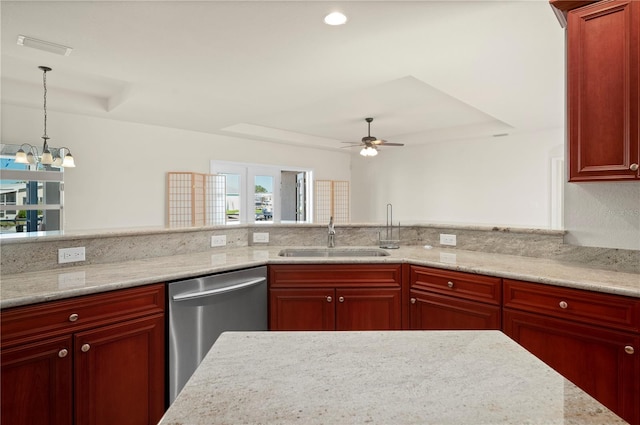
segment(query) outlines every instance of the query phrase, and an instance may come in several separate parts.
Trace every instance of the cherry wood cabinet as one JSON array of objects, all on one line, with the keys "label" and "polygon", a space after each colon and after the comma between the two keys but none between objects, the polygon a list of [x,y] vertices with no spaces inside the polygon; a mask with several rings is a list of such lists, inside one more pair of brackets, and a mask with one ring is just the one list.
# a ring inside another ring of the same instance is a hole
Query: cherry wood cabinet
[{"label": "cherry wood cabinet", "polygon": [[491,277],[419,266],[410,266],[409,282],[410,286],[410,305],[409,309],[410,323],[410,329],[431,330],[452,330],[501,329],[501,282],[500,278]]},{"label": "cherry wood cabinet", "polygon": [[331,288],[296,288],[276,289],[272,287],[269,292],[270,296],[269,310],[270,330],[313,331],[335,330],[335,290]]},{"label": "cherry wood cabinet", "polygon": [[38,425],[42,424],[59,425],[67,425],[72,423],[73,414],[72,379],[73,364],[69,349],[73,344],[70,335],[9,348],[3,347],[0,352],[1,362],[0,376],[1,390],[1,424],[11,424]]},{"label": "cherry wood cabinet", "polygon": [[504,332],[528,350],[631,424],[640,424],[640,300],[626,297],[505,279],[503,283],[504,297]]},{"label": "cherry wood cabinet", "polygon": [[639,129],[640,113],[640,2],[633,0],[605,0],[577,8],[579,2],[551,1],[557,7],[564,7],[567,12],[567,68],[568,144],[569,182],[606,180],[640,180],[640,133]]},{"label": "cherry wood cabinet", "polygon": [[398,330],[402,328],[401,309],[401,266],[396,264],[324,264],[320,265],[269,265],[269,292],[270,296],[269,309],[269,325],[271,330]]},{"label": "cherry wood cabinet", "polygon": [[4,310],[0,314],[2,347],[1,352],[1,422],[9,424],[112,424],[116,423],[139,424],[157,424],[164,411],[164,285],[159,284]]}]

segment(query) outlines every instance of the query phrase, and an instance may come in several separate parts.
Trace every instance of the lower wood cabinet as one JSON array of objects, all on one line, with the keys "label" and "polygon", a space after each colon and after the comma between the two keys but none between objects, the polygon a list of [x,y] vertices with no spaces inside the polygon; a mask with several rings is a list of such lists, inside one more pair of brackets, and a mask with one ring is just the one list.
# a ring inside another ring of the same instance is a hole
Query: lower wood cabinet
[{"label": "lower wood cabinet", "polygon": [[269,270],[270,317],[269,324],[271,330],[398,330],[402,328],[401,311],[401,266],[384,264],[357,265],[353,264],[321,265],[270,265]]},{"label": "lower wood cabinet", "polygon": [[1,371],[1,424],[78,424],[157,424],[164,411],[164,285],[160,284],[11,309],[0,311],[0,320],[2,327]]},{"label": "lower wood cabinet", "polygon": [[410,329],[417,330],[474,330],[501,329],[501,278],[491,277],[419,266],[410,266],[409,284],[410,288]]},{"label": "lower wood cabinet", "polygon": [[640,300],[626,297],[504,279],[504,332],[518,343],[631,424],[640,424],[640,332]]},{"label": "lower wood cabinet", "polygon": [[65,425],[73,424],[73,362],[69,347],[72,347],[72,336],[52,338],[22,346],[17,346],[0,350],[1,363],[0,374],[1,391],[0,424],[11,424],[36,425],[42,424]]}]

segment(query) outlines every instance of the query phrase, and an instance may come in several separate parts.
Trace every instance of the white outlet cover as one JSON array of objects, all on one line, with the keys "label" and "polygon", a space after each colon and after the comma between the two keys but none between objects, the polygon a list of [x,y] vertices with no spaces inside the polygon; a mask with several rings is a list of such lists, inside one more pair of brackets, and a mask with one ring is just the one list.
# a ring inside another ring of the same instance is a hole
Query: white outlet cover
[{"label": "white outlet cover", "polygon": [[211,236],[211,247],[227,246],[226,245],[226,235],[215,235]]},{"label": "white outlet cover", "polygon": [[440,244],[443,245],[456,246],[457,242],[456,238],[457,239],[455,234],[440,234]]},{"label": "white outlet cover", "polygon": [[58,249],[58,263],[60,264],[65,263],[86,261],[85,252],[85,247],[74,247],[72,248],[66,248]]},{"label": "white outlet cover", "polygon": [[267,232],[261,233],[255,232],[257,233],[253,233],[253,242],[256,243],[268,243],[269,241],[269,233]]}]

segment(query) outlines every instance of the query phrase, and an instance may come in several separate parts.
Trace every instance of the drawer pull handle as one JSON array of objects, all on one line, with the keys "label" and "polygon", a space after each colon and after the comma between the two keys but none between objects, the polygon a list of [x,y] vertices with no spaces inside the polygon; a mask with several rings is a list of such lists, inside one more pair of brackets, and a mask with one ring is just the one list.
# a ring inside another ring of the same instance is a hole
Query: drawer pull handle
[{"label": "drawer pull handle", "polygon": [[416,302],[416,298],[411,298],[410,300],[411,304],[415,304]]},{"label": "drawer pull handle", "polygon": [[344,297],[340,296],[342,297],[339,297],[339,302],[343,303],[345,301]]},{"label": "drawer pull handle", "polygon": [[70,315],[68,319],[70,322],[74,322],[78,320],[79,316],[78,314],[74,313]]},{"label": "drawer pull handle", "polygon": [[332,297],[331,296],[327,296],[326,299],[327,302],[331,302],[332,301]]},{"label": "drawer pull handle", "polygon": [[636,163],[634,163],[630,165],[630,170],[633,171],[637,171],[639,169],[639,165]]},{"label": "drawer pull handle", "polygon": [[625,348],[624,348],[626,353],[629,354],[634,354],[635,351],[633,347],[631,346],[625,346]]},{"label": "drawer pull handle", "polygon": [[448,281],[447,284],[447,285],[449,288],[453,288],[454,287],[454,283],[452,281]]},{"label": "drawer pull handle", "polygon": [[68,350],[66,349],[62,349],[58,352],[58,356],[61,358],[63,358],[67,356],[68,354]]},{"label": "drawer pull handle", "polygon": [[84,352],[88,352],[90,349],[91,348],[89,344],[86,343],[81,346],[81,351]]},{"label": "drawer pull handle", "polygon": [[566,309],[568,307],[568,303],[564,301],[560,301],[559,306],[561,307],[559,308]]}]

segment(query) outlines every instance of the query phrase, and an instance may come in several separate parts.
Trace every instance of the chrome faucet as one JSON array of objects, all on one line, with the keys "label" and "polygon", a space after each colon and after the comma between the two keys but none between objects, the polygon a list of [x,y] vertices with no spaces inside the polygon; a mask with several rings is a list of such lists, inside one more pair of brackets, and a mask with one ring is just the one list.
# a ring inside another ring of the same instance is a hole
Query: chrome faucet
[{"label": "chrome faucet", "polygon": [[327,245],[330,249],[331,248],[335,247],[335,233],[336,235],[333,219],[331,215],[330,220],[328,226],[328,241]]}]

